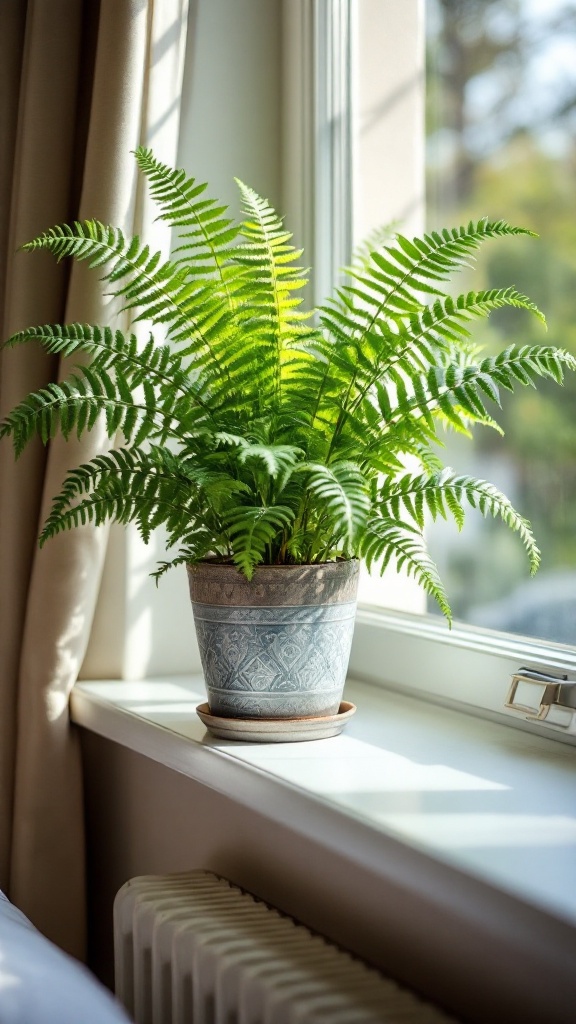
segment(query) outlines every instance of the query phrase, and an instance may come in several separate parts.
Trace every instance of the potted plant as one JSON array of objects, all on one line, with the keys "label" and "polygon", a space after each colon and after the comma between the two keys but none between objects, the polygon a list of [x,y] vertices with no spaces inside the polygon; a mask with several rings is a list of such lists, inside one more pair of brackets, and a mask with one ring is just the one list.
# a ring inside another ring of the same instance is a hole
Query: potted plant
[{"label": "potted plant", "polygon": [[206,186],[158,162],[150,151],[139,148],[135,157],[166,222],[179,233],[180,243],[167,263],[140,241],[94,220],[51,228],[23,247],[28,251],[47,249],[59,259],[71,256],[97,267],[125,308],[159,327],[164,343],[87,324],[34,326],[15,334],[6,345],[38,340],[48,352],[89,356],[68,379],[27,396],[2,422],[0,436],[11,435],[17,457],[34,434],[46,443],[57,432],[82,435],[103,414],[109,437],[122,439],[119,447],[69,472],[41,533],[40,544],[59,532],[83,523],[134,522],[145,540],[162,524],[175,557],[159,566],[156,577],[180,563],[187,566],[212,713],[232,717],[334,716],[338,710],[351,640],[359,559],[383,571],[392,558],[421,584],[450,619],[449,604],[439,575],[426,550],[424,517],[451,514],[460,528],[466,503],[501,519],[520,535],[534,572],[540,556],[528,524],[492,484],[445,469],[435,452],[439,431],[446,426],[468,434],[471,424],[497,426],[492,416],[501,390],[531,384],[539,375],[561,382],[565,368],[576,368],[572,355],[551,347],[509,347],[495,356],[479,357],[469,335],[469,322],[503,306],[516,306],[544,319],[534,303],[511,287],[449,296],[442,287],[485,240],[531,232],[487,219],[410,240],[401,235],[357,260],[345,285],[313,316],[301,310],[300,290],[306,282],[290,235],[268,203],[239,181],[243,223],[232,223],[223,204],[206,197]]}]

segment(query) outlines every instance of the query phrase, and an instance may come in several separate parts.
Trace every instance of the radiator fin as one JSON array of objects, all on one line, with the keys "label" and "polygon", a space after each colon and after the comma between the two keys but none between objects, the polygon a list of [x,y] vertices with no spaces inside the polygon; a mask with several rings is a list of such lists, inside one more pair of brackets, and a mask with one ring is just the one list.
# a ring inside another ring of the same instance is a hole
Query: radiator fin
[{"label": "radiator fin", "polygon": [[114,903],[114,935],[116,994],[137,1024],[451,1024],[452,1018],[278,910],[211,872],[200,870],[174,875],[131,878],[120,890]]}]

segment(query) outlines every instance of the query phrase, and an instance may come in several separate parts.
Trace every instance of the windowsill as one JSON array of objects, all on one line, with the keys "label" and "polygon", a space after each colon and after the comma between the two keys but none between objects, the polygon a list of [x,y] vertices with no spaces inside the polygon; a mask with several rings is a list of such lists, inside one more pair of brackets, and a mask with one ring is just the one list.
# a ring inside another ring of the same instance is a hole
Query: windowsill
[{"label": "windowsill", "polygon": [[252,744],[211,739],[194,710],[206,697],[199,675],[133,682],[98,681],[77,683],[70,700],[73,722],[190,777],[339,852],[358,867],[381,873],[396,873],[402,883],[473,918],[493,914],[509,927],[520,926],[523,911],[529,913],[531,941],[538,942],[534,924],[550,955],[553,930],[561,948],[576,930],[576,760],[570,747],[352,680],[347,685],[346,696],[359,710],[339,737],[306,743]]}]

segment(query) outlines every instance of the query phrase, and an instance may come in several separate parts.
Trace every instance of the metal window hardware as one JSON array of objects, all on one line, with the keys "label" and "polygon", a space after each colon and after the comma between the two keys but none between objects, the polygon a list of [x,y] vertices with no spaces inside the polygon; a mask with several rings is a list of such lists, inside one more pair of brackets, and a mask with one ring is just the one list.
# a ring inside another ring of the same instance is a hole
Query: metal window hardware
[{"label": "metal window hardware", "polygon": [[[505,707],[515,711],[521,712],[529,719],[542,721],[547,717],[551,708],[559,708],[571,712],[576,711],[576,683],[567,681],[567,675],[553,675],[526,668],[521,668],[512,676],[510,688],[505,703]],[[527,705],[516,701],[516,695],[520,684],[529,684],[536,685],[543,689],[539,702],[532,705]]]}]

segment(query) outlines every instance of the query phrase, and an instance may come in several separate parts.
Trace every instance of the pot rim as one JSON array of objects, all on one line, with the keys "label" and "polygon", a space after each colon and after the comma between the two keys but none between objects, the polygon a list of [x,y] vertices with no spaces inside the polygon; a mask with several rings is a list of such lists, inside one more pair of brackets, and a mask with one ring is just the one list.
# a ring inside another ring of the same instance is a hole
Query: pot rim
[{"label": "pot rim", "polygon": [[[288,570],[300,570],[304,568],[316,569],[325,568],[329,566],[345,566],[361,562],[358,557],[354,556],[348,559],[341,558],[319,562],[280,563],[260,563],[254,567],[254,574],[260,569],[285,571]],[[251,582],[244,575],[241,569],[230,560],[221,560],[216,556],[210,556],[197,562],[186,563],[187,570],[193,570],[202,567],[213,567],[233,569],[248,582]]]},{"label": "pot rim", "polygon": [[234,563],[224,563],[212,560],[186,565],[191,598],[193,603],[216,605],[292,606],[329,604],[356,601],[360,564],[358,559],[317,563],[305,563],[293,565],[260,565],[256,567],[250,581]]}]

